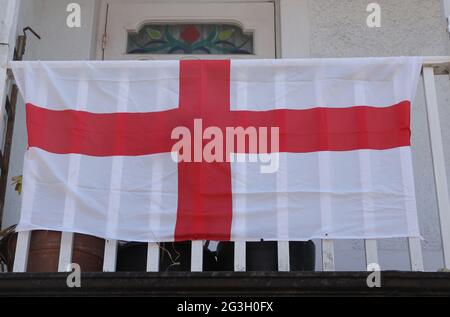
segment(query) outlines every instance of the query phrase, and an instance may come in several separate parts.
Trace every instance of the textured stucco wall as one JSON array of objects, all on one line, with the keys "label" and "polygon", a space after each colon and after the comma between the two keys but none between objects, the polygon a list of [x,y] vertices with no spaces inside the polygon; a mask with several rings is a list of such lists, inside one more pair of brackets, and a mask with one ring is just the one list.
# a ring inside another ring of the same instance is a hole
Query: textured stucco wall
[{"label": "textured stucco wall", "polygon": [[[437,56],[450,54],[449,47],[450,42],[442,7],[442,0],[380,0],[376,1],[354,0],[309,0],[310,28],[310,42],[311,56],[316,57],[388,56],[407,55]],[[427,126],[427,121],[422,84],[420,84],[417,96],[413,105],[412,120],[413,137],[412,138],[417,200],[422,235],[426,239],[423,243],[426,270],[434,270],[443,267],[442,260],[439,226]],[[380,261],[383,269],[407,269],[409,265],[407,243],[402,239],[393,239],[380,242]],[[450,93],[448,76],[440,76],[437,85],[439,97],[441,122],[447,163],[447,172],[450,172]],[[337,269],[360,269],[364,267],[364,249],[361,241],[341,242],[336,245]],[[368,14],[366,7],[371,2],[377,2],[381,7],[381,28],[367,28],[366,21]]]},{"label": "textured stucco wall", "polygon": [[[443,13],[441,0],[298,0],[308,2],[310,29],[309,40],[311,57],[391,56],[398,55],[450,55],[450,40]],[[83,10],[82,29],[68,29],[65,25],[65,6],[72,1],[62,0],[23,0],[19,28],[31,24],[43,37],[42,42],[31,39],[26,58],[48,60],[87,59],[92,57],[92,39],[95,32],[95,0],[78,0]],[[413,160],[415,172],[417,199],[422,233],[425,239],[423,243],[426,269],[431,271],[442,267],[441,246],[435,194],[423,92],[421,82],[416,100],[413,105]],[[407,245],[404,239],[380,241],[380,261],[383,269],[408,269],[409,265]],[[364,270],[364,249],[361,241],[338,241],[336,245],[336,262],[338,270]],[[450,100],[448,76],[442,76],[437,83],[439,94],[441,121],[444,137],[448,176],[450,180]],[[19,103],[12,158],[10,176],[21,174],[26,141],[23,107]],[[20,204],[20,199],[9,185],[6,203],[5,225],[17,223]],[[367,14],[366,7],[369,2],[378,2],[382,7],[382,28],[368,28],[366,24]],[[320,243],[318,251],[318,264],[320,264]]]}]

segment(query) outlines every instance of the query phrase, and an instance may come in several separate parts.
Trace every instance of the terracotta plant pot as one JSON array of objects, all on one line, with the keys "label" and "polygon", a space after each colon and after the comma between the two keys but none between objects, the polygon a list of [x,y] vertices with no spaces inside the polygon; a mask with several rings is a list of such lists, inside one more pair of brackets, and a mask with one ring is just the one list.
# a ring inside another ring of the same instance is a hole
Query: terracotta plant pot
[{"label": "terracotta plant pot", "polygon": [[[58,266],[60,248],[61,232],[51,231],[43,231],[40,230],[32,232],[30,242],[28,259],[27,272],[57,272]],[[105,242],[103,239],[82,234],[74,234],[73,245],[72,263],[79,264],[82,272],[101,272],[103,267],[104,249]],[[9,270],[12,270],[17,238],[17,234],[15,234],[8,243],[8,253],[10,254],[8,266]]]}]

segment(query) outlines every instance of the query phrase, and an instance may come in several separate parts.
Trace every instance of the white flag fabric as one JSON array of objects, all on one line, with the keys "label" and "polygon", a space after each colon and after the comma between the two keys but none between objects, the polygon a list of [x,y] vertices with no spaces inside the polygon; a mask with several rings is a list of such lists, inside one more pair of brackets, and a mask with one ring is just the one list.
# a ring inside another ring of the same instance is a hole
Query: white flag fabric
[{"label": "white flag fabric", "polygon": [[[312,239],[368,239],[402,237],[420,237],[417,215],[410,145],[410,106],[416,91],[422,60],[415,57],[387,58],[313,59],[293,60],[147,61],[12,62],[13,73],[27,106],[28,149],[25,154],[22,209],[18,231],[43,229],[87,234],[110,239],[149,242],[192,240],[302,241]],[[185,148],[176,150],[181,141],[192,143],[192,154]],[[224,145],[231,139],[237,142],[230,148]],[[179,131],[191,134],[182,141]],[[206,158],[209,148],[214,160]]]}]

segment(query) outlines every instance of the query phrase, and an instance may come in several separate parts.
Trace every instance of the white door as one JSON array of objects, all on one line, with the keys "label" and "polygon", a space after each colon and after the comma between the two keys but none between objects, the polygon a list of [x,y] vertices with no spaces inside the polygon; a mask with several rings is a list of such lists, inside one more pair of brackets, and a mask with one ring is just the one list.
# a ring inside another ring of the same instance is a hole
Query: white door
[{"label": "white door", "polygon": [[125,1],[109,0],[104,7],[105,13],[104,41],[103,45],[99,50],[99,58],[107,60],[138,59],[168,59],[193,58],[212,59],[235,58],[275,58],[275,12],[274,3],[270,2],[230,3],[223,2],[207,3],[203,2],[181,3],[161,3]]}]

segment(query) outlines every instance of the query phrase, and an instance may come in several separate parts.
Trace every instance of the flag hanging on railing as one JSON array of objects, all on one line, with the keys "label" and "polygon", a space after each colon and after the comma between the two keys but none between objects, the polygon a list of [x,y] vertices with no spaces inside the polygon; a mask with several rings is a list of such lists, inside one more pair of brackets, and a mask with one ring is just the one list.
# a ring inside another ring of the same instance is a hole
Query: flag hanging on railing
[{"label": "flag hanging on railing", "polygon": [[16,80],[25,99],[29,146],[25,155],[21,217],[17,231],[43,229],[83,233],[111,239],[148,242],[182,240],[287,240],[412,237],[419,236],[410,145],[410,104],[415,94],[422,62],[420,58],[402,57],[396,58],[310,59],[300,60],[139,61],[13,62],[12,66]]}]

